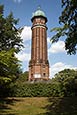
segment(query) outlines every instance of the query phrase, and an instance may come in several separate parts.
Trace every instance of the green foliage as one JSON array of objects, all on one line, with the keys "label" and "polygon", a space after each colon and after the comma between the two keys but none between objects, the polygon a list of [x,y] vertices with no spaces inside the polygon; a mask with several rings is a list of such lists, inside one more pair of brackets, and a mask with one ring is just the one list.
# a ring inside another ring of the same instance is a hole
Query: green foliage
[{"label": "green foliage", "polygon": [[8,51],[1,51],[0,54],[0,96],[5,96],[5,93],[7,89],[7,94],[6,92],[7,96],[10,91],[9,88],[10,88],[10,84],[16,80],[19,76],[19,75],[21,72],[20,65],[18,60],[14,55],[14,51],[15,53],[14,49],[12,49]]},{"label": "green foliage", "polygon": [[17,29],[16,26],[18,23],[18,19],[14,19],[13,14],[14,13],[10,13],[7,17],[4,17],[4,6],[2,5],[0,5],[0,96],[5,96],[5,93],[7,96],[10,90],[10,87],[11,83],[12,83],[18,78],[20,73],[21,73],[20,65],[21,66],[19,63],[21,62],[15,57],[15,53],[18,53],[21,49],[22,46],[23,48],[22,42],[22,38],[21,40],[20,34],[22,30],[23,29]]},{"label": "green foliage", "polygon": [[63,94],[60,93],[61,89],[60,84],[55,83],[57,84],[53,83],[55,84],[49,83],[27,83],[21,84],[15,83],[17,84],[13,85],[12,90],[14,92],[13,95],[10,96],[23,97],[46,97],[57,96],[61,96],[62,95],[63,97]]},{"label": "green foliage", "polygon": [[19,77],[16,81],[18,83],[22,83],[22,84],[28,81],[29,72],[28,71],[24,71],[26,72],[21,73]]},{"label": "green foliage", "polygon": [[77,94],[77,81],[76,83],[77,77],[77,71],[68,69],[66,69],[62,71],[55,75],[54,81],[60,82],[60,84],[62,84],[63,89],[65,97],[66,96],[76,96]]},{"label": "green foliage", "polygon": [[62,6],[63,10],[61,16],[59,18],[59,23],[63,25],[61,27],[57,27],[52,29],[51,32],[53,31],[57,32],[56,33],[51,39],[53,42],[58,41],[61,36],[65,36],[66,37],[65,40],[65,49],[66,49],[68,54],[76,54],[77,48],[77,0],[62,0]]},{"label": "green foliage", "polygon": [[19,52],[22,46],[23,46],[22,43],[22,39],[20,38],[20,34],[22,29],[17,29],[16,26],[18,23],[19,19],[14,19],[12,11],[6,18],[4,18],[3,13],[3,8],[5,7],[1,6],[0,7],[0,13],[1,11],[0,20],[0,52],[2,50],[6,50],[7,51],[13,48],[15,49],[15,52]]},{"label": "green foliage", "polygon": [[[20,70],[20,65],[18,59],[15,57],[14,52],[15,52],[14,49],[12,49],[8,51],[1,51],[0,54],[0,76],[9,77],[10,79],[10,76],[13,81],[14,76],[18,76],[16,75],[19,74]],[[13,78],[12,77],[13,75]]]},{"label": "green foliage", "polygon": [[6,77],[0,76],[0,85],[1,85],[11,82],[11,79]]},{"label": "green foliage", "polygon": [[11,94],[10,96],[23,97],[52,97],[50,96],[54,97],[58,97],[71,96],[77,96],[77,71],[68,69],[66,69],[62,71],[55,75],[55,79],[54,77],[51,81],[47,82],[36,82],[32,83],[28,82],[22,77],[18,78],[18,80],[14,83],[16,84],[12,84],[12,92],[14,92],[12,96]]}]

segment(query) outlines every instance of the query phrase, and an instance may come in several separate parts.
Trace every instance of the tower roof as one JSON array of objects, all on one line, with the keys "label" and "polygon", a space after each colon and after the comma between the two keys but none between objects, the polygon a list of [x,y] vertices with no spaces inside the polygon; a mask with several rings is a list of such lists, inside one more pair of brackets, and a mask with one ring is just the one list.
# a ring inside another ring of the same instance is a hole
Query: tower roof
[{"label": "tower roof", "polygon": [[47,23],[47,19],[45,14],[43,10],[42,11],[40,7],[38,7],[38,9],[33,13],[31,21],[34,21],[32,20],[36,17],[40,17],[40,16],[45,18],[45,19]]}]

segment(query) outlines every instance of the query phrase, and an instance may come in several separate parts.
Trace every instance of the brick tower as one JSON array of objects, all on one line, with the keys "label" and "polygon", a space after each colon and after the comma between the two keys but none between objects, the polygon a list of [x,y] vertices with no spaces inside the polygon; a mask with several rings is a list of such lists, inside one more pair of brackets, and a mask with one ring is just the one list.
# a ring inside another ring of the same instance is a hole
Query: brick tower
[{"label": "brick tower", "polygon": [[32,19],[31,17],[32,25],[32,29],[31,27],[32,31],[32,42],[31,55],[31,59],[29,63],[29,81],[45,80],[48,80],[49,78],[49,65],[47,51],[47,27],[46,25],[47,19],[44,12],[39,8],[33,13]]}]

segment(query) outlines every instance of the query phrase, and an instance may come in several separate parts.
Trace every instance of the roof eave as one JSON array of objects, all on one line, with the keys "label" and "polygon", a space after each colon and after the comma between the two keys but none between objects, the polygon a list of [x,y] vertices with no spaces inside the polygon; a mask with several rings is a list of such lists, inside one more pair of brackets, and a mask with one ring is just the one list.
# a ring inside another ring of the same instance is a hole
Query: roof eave
[{"label": "roof eave", "polygon": [[31,18],[32,23],[34,19],[37,18],[41,17],[45,19],[45,23],[46,22],[48,21],[46,17],[39,15],[40,16],[35,16]]}]

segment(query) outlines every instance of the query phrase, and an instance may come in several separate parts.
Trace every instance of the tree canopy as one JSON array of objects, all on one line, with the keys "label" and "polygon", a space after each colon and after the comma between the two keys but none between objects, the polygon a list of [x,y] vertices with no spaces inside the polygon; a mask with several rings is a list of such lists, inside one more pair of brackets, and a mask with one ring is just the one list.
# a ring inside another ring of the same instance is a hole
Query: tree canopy
[{"label": "tree canopy", "polygon": [[9,86],[10,83],[15,81],[18,77],[21,72],[22,72],[20,66],[21,66],[19,62],[21,62],[16,58],[15,53],[18,53],[21,49],[22,46],[23,48],[22,40],[20,36],[20,34],[22,30],[23,29],[19,29],[19,27],[17,30],[16,25],[17,25],[19,20],[14,18],[13,15],[13,13],[11,13],[6,17],[4,17],[4,6],[2,5],[0,5],[0,92],[1,94],[3,92],[3,88],[5,93],[7,86]]},{"label": "tree canopy", "polygon": [[77,70],[70,69],[66,69],[64,70],[63,70],[56,74],[54,80],[53,78],[53,82],[59,82],[61,84],[61,88],[63,91],[65,96],[73,96],[77,95]]},{"label": "tree canopy", "polygon": [[15,52],[19,52],[22,46],[23,46],[22,43],[22,39],[20,37],[20,33],[22,29],[17,29],[16,26],[18,23],[19,19],[14,19],[12,11],[5,19],[4,16],[3,12],[4,13],[3,11],[4,7],[2,4],[0,7],[0,52],[2,50],[6,50],[7,51],[13,48],[15,49]]},{"label": "tree canopy", "polygon": [[61,26],[62,27],[56,27],[52,29],[51,30],[51,31],[55,31],[57,33],[51,38],[52,42],[58,41],[60,37],[65,36],[65,50],[66,50],[68,54],[76,54],[77,48],[77,0],[62,0],[62,6],[63,10],[60,17],[59,18],[59,22]]}]

